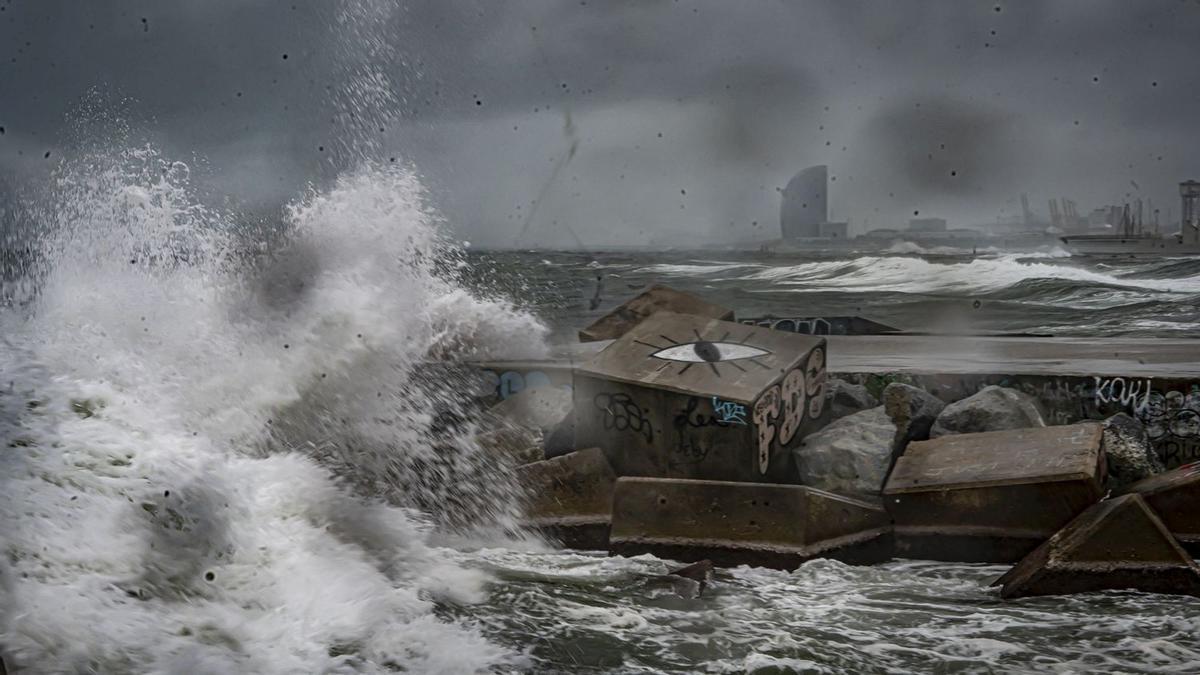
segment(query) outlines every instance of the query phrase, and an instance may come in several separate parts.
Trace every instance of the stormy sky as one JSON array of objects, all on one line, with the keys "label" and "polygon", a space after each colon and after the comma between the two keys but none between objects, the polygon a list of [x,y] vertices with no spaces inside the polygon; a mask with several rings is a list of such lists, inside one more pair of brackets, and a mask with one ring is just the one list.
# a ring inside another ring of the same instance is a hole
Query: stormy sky
[{"label": "stormy sky", "polygon": [[[369,125],[377,156],[412,163],[422,175],[436,207],[459,236],[481,246],[675,246],[778,237],[779,190],[797,170],[814,163],[830,165],[832,217],[850,221],[852,232],[901,225],[914,214],[942,216],[963,227],[1019,214],[1021,191],[1044,218],[1048,198],[1066,196],[1088,209],[1141,196],[1178,219],[1177,183],[1200,173],[1200,0],[912,2],[666,0],[527,2],[402,1],[362,32],[348,29],[336,3],[295,0],[0,0],[0,185],[44,184],[54,165],[91,143],[150,142],[168,156],[188,161],[206,192],[248,211],[269,212],[337,172],[336,150],[351,118],[345,83],[366,65],[386,76],[390,109],[353,118]],[[118,142],[95,118],[118,119],[131,131]]]}]

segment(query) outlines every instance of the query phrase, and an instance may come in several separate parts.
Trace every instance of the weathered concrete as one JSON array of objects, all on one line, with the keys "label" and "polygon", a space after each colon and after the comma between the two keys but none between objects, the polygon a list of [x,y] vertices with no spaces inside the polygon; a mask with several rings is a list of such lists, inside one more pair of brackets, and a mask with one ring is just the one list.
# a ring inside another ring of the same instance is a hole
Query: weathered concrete
[{"label": "weathered concrete", "polygon": [[898,460],[884,490],[884,502],[895,522],[897,556],[968,562],[1014,562],[1026,554],[1102,496],[1105,468],[1101,444],[1102,432],[1100,424],[1086,423],[1076,425],[958,435],[912,443]]},{"label": "weathered concrete", "polygon": [[895,436],[892,444],[893,452],[893,461],[913,440],[926,440],[937,417],[945,407],[945,402],[921,389],[906,384],[893,382],[885,387],[882,393],[883,404],[887,414],[895,427]]},{"label": "weathered concrete", "polygon": [[1124,413],[1120,413],[1104,421],[1104,447],[1107,460],[1108,479],[1105,487],[1110,490],[1116,490],[1164,471],[1165,469],[1151,445],[1143,425],[1136,419]]},{"label": "weathered concrete", "polygon": [[857,316],[802,317],[798,316],[782,317],[767,316],[739,319],[738,323],[763,327],[772,329],[811,335],[880,335],[900,332],[896,328]]},{"label": "weathered concrete", "polygon": [[604,449],[618,475],[662,476],[684,478],[782,482],[794,480],[791,451],[806,434],[824,425],[827,418],[824,339],[659,311],[577,369],[575,383],[576,447],[598,446]]},{"label": "weathered concrete", "polygon": [[525,523],[571,548],[602,550],[607,548],[608,533],[612,517],[612,501],[616,477],[603,452],[597,448],[588,448],[553,459],[534,462],[517,468],[517,479],[526,492]]},{"label": "weathered concrete", "polygon": [[687,562],[708,559],[721,566],[752,565],[792,570],[805,561],[820,557],[833,558],[854,564],[870,564],[891,558],[889,519],[883,509],[875,504],[801,486],[753,483],[646,478],[620,478],[615,491],[610,552],[621,555],[650,554]]},{"label": "weathered concrete", "polygon": [[[1122,411],[1141,421],[1158,456],[1168,468],[1200,460],[1200,358],[1200,341],[1194,339],[977,337],[901,335],[872,337],[828,335],[828,372],[843,378],[864,383],[899,377],[947,401],[960,399],[992,384],[1019,390],[1039,400],[1047,424],[1069,424],[1084,420],[1102,420]],[[481,363],[501,397],[532,382],[551,382],[570,387],[572,365],[597,353],[606,343],[573,344],[560,347],[550,359],[527,361],[490,361]]]},{"label": "weathered concrete", "polygon": [[1145,479],[1127,487],[1123,492],[1142,496],[1184,548],[1194,556],[1200,556],[1200,463],[1188,465]]},{"label": "weathered concrete", "polygon": [[946,435],[1020,429],[1045,426],[1037,401],[1028,395],[1016,390],[992,385],[986,387],[970,397],[947,405],[938,416],[930,430],[930,437],[935,438]]},{"label": "weathered concrete", "polygon": [[1179,545],[1161,521],[1138,494],[1129,494],[1095,504],[1077,517],[1026,557],[994,584],[1001,586],[1001,597],[1008,599],[1029,596],[1065,594],[1103,590],[1134,589],[1149,592],[1200,595],[1200,568]]},{"label": "weathered concrete", "polygon": [[870,409],[879,405],[879,401],[872,396],[865,386],[860,384],[853,384],[837,378],[831,378],[827,392],[827,406],[830,410],[830,419],[835,420],[861,411]]},{"label": "weathered concrete", "polygon": [[525,389],[514,395],[499,402],[488,410],[489,416],[503,423],[543,431],[548,431],[563,420],[571,411],[573,403],[571,391],[559,387],[549,386],[540,386],[532,389]]},{"label": "weathered concrete", "polygon": [[847,416],[804,438],[793,452],[800,484],[840,494],[878,498],[892,463],[893,445],[896,429],[881,405],[875,408]]},{"label": "weathered concrete", "polygon": [[569,414],[547,433],[543,436],[543,451],[546,459],[550,459],[567,454],[576,450],[575,439],[575,414]]},{"label": "weathered concrete", "polygon": [[732,310],[706,301],[696,296],[661,285],[655,285],[645,292],[626,302],[578,333],[581,342],[617,339],[639,323],[657,312],[664,311],[694,315],[708,318],[732,321],[735,315]]},{"label": "weathered concrete", "polygon": [[475,437],[475,441],[480,448],[493,455],[507,457],[514,464],[520,465],[540,460],[543,456],[539,435],[535,430],[513,426],[507,426],[479,433]]},{"label": "weathered concrete", "polygon": [[714,573],[714,566],[712,561],[705,559],[681,568],[670,571],[667,575],[679,578],[674,585],[677,593],[682,596],[693,598],[702,596],[704,591],[712,580]]}]

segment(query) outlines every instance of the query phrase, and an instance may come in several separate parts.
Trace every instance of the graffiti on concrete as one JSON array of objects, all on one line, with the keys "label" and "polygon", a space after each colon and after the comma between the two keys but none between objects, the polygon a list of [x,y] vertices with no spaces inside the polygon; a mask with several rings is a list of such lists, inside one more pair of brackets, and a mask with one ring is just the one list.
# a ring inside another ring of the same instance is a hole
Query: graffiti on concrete
[{"label": "graffiti on concrete", "polygon": [[827,377],[824,350],[817,347],[810,355],[805,365],[789,371],[780,383],[766,390],[754,404],[752,418],[758,432],[758,460],[760,473],[766,474],[768,468],[771,448],[776,441],[783,447],[791,443],[805,418],[806,406],[809,417],[818,417],[823,411]]},{"label": "graffiti on concrete", "polygon": [[1110,378],[1094,377],[1095,383],[1094,397],[1099,405],[1112,404],[1136,413],[1145,408],[1151,395],[1152,383],[1150,379],[1128,379],[1120,377]]},{"label": "graffiti on concrete", "polygon": [[831,323],[827,319],[819,317],[808,317],[806,318],[777,318],[747,319],[740,322],[746,325],[753,325],[778,330],[810,335],[831,335]]},{"label": "graffiti on concrete", "polygon": [[1172,466],[1192,461],[1200,455],[1200,384],[1193,383],[1184,388],[1165,390],[1153,388],[1151,380],[1095,377],[1095,399],[1099,408],[1106,405],[1128,412],[1142,423],[1149,439],[1155,446],[1165,464]]},{"label": "graffiti on concrete", "polygon": [[[502,399],[506,399],[526,389],[549,386],[556,386],[550,376],[540,370],[524,371],[511,370],[500,373],[493,371],[487,371],[489,378],[494,381],[495,393]],[[556,385],[568,391],[572,391],[572,385],[568,383]]]},{"label": "graffiti on concrete", "polygon": [[645,412],[629,394],[623,393],[598,393],[593,400],[594,406],[605,413],[603,417],[603,426],[605,430],[630,431],[636,434],[642,434],[648,443],[652,443],[654,439],[654,432],[652,422],[645,416]]},{"label": "graffiti on concrete", "polygon": [[747,425],[746,417],[747,413],[745,406],[739,403],[732,401],[724,401],[715,396],[712,399],[714,413],[719,424],[730,425]]},{"label": "graffiti on concrete", "polygon": [[677,413],[672,423],[676,429],[682,431],[688,428],[701,428],[713,426],[720,427],[728,426],[714,410],[714,415],[709,415],[700,411],[700,398],[689,398],[685,407]]}]

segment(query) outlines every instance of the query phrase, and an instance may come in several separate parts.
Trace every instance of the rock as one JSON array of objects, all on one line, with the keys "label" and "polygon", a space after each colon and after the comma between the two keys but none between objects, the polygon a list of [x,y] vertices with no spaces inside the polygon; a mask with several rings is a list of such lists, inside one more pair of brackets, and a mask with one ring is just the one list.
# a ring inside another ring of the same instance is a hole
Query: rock
[{"label": "rock", "polygon": [[957,562],[1016,562],[1103,496],[1104,455],[1101,448],[1102,430],[1100,423],[1091,422],[1075,425],[953,435],[912,443],[897,461],[884,490],[884,504],[893,517],[897,556]]},{"label": "rock", "polygon": [[1041,427],[1046,426],[1037,401],[1032,397],[1017,390],[990,385],[968,398],[946,405],[935,421],[930,431],[931,438],[954,434],[972,433]]},{"label": "rock", "polygon": [[1154,511],[1183,547],[1194,556],[1200,556],[1200,463],[1193,463],[1147,478],[1125,488],[1123,492],[1139,494]]},{"label": "rock", "polygon": [[572,412],[564,418],[544,436],[543,449],[545,459],[550,459],[571,453],[576,450],[575,438],[576,434],[575,416]]},{"label": "rock", "polygon": [[830,378],[827,398],[827,405],[831,411],[831,419],[835,420],[858,412],[876,407],[880,404],[869,392],[865,386],[860,384],[854,384],[835,378]]},{"label": "rock", "polygon": [[525,389],[489,408],[489,415],[504,423],[527,428],[548,431],[569,415],[573,407],[572,394],[569,388],[549,386],[540,386],[535,388]]},{"label": "rock", "polygon": [[880,493],[892,460],[893,443],[897,430],[881,405],[874,408],[846,416],[803,439],[799,447],[793,450],[800,484],[835,493],[875,497]]},{"label": "rock", "polygon": [[708,302],[696,296],[661,285],[655,285],[643,293],[627,301],[579,332],[580,341],[585,342],[614,339],[619,338],[639,323],[655,313],[665,311],[730,321],[735,317],[733,311],[725,307]]},{"label": "rock", "polygon": [[1148,592],[1200,596],[1200,569],[1175,540],[1158,517],[1138,494],[1129,494],[1095,504],[1056,533],[993,584],[1001,586],[1001,597],[1006,599],[1030,596],[1052,595],[1107,590],[1132,589]]},{"label": "rock", "polygon": [[603,452],[597,448],[588,448],[558,458],[531,463],[517,468],[516,472],[518,481],[526,493],[524,508],[525,523],[571,548],[602,550],[607,548],[609,527],[611,522],[612,500],[616,477]]},{"label": "rock", "polygon": [[500,455],[510,458],[513,463],[519,465],[541,460],[543,456],[539,435],[536,431],[520,427],[506,427],[480,433],[475,436],[476,443],[484,450],[495,455]]},{"label": "rock", "polygon": [[1124,413],[1119,413],[1104,421],[1104,447],[1107,458],[1108,479],[1105,486],[1111,490],[1115,490],[1166,471],[1154,449],[1150,444],[1146,431],[1138,420]]},{"label": "rock", "polygon": [[882,392],[882,401],[887,414],[896,428],[894,443],[894,457],[899,456],[911,441],[928,439],[931,428],[937,417],[945,407],[945,402],[921,389],[904,383],[893,382],[887,385]]},{"label": "rock", "polygon": [[660,310],[575,368],[574,389],[577,447],[602,447],[619,476],[654,476],[711,480],[785,482],[795,479],[792,451],[806,435],[824,426],[828,418],[825,393],[827,382],[825,339]]},{"label": "rock", "polygon": [[891,528],[886,512],[876,503],[846,497],[804,486],[756,483],[635,477],[619,477],[614,494],[609,552],[628,557],[645,554],[686,562],[709,560],[720,566],[752,565],[790,570],[813,558],[833,558],[849,564],[874,564],[891,558]]},{"label": "rock", "polygon": [[683,597],[692,598],[700,597],[713,577],[714,566],[711,560],[706,559],[669,572],[668,576],[680,577],[679,581],[684,582],[675,584],[676,593]]}]

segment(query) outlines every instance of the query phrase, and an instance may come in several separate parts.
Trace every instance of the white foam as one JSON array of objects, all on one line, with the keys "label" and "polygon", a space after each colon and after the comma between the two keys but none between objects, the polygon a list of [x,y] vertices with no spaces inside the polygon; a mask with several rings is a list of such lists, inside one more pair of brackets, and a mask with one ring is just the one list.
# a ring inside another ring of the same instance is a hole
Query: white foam
[{"label": "white foam", "polygon": [[[471,603],[485,599],[486,576],[453,563],[453,555],[430,544],[426,517],[400,505],[421,499],[422,481],[403,481],[411,455],[425,453],[435,404],[457,397],[452,384],[419,387],[413,372],[429,353],[485,353],[495,345],[541,347],[545,328],[507,303],[477,298],[436,271],[447,252],[414,175],[401,169],[366,166],[294,203],[287,217],[288,237],[278,257],[247,267],[229,219],[191,200],[186,168],[145,148],[90,158],[61,172],[42,210],[49,236],[39,295],[28,313],[3,315],[0,476],[0,535],[5,549],[0,636],[10,662],[49,671],[300,672],[382,669],[390,664],[418,672],[471,672],[522,658],[484,639],[476,628],[435,618],[434,602]],[[334,474],[361,485],[364,478],[393,498],[390,504],[351,489]],[[356,452],[351,470],[322,450],[352,444]],[[469,463],[474,448],[462,437],[455,443]]]}]

